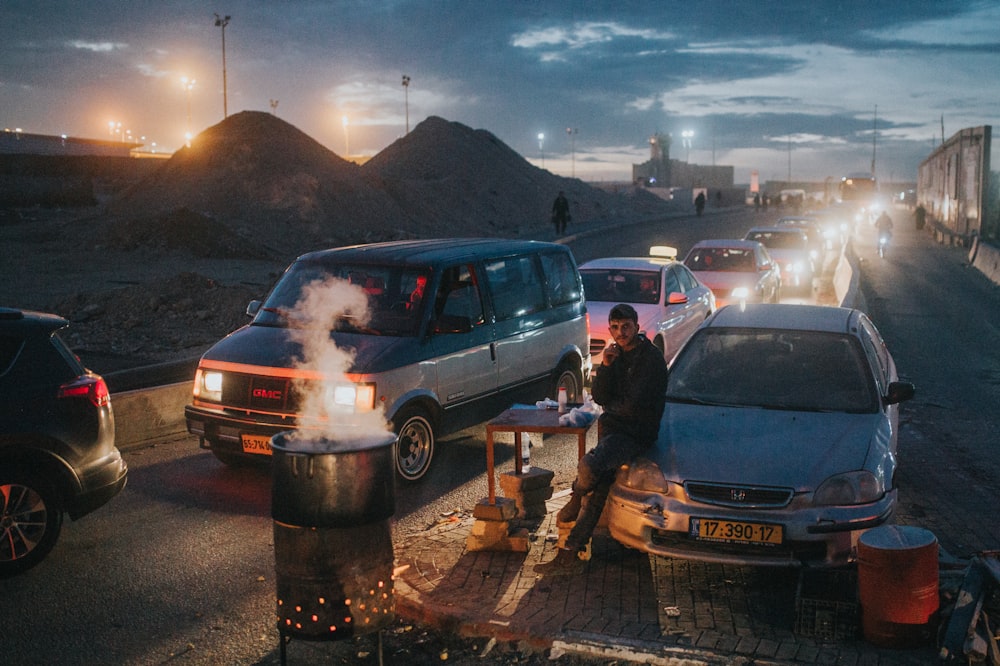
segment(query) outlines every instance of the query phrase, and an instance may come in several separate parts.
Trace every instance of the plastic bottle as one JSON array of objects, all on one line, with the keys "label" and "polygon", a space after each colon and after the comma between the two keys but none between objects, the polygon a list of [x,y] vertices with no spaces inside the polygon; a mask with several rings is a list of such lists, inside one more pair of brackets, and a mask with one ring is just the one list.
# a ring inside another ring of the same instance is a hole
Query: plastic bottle
[{"label": "plastic bottle", "polygon": [[530,435],[526,432],[521,432],[521,458],[522,462],[521,469],[522,473],[530,472]]},{"label": "plastic bottle", "polygon": [[566,412],[567,408],[567,391],[565,387],[559,387],[557,400],[558,402],[558,412],[562,413]]}]

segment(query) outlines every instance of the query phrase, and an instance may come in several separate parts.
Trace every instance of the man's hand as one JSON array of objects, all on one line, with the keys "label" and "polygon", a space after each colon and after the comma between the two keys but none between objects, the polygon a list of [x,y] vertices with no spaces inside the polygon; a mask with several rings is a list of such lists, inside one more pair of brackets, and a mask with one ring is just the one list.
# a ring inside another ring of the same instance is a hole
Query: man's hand
[{"label": "man's hand", "polygon": [[617,359],[621,351],[619,344],[612,344],[604,351],[602,359],[602,365],[609,366]]}]

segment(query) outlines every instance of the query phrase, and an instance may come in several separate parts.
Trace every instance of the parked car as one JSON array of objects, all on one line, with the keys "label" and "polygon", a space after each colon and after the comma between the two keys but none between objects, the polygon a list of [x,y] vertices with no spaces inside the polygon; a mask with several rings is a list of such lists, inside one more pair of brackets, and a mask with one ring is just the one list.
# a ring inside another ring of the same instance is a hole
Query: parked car
[{"label": "parked car", "polygon": [[58,540],[65,514],[75,521],[102,506],[122,490],[127,480],[127,466],[114,442],[115,433],[113,413],[107,385],[100,376],[85,369],[59,336],[59,331],[70,325],[66,319],[50,314],[11,308],[0,308],[0,463],[0,578],[14,575],[35,566],[49,554]]},{"label": "parked car", "polygon": [[715,295],[688,268],[676,260],[676,249],[665,246],[653,246],[648,257],[611,257],[592,260],[580,266],[590,319],[590,355],[595,365],[600,363],[606,346],[613,343],[608,327],[608,313],[617,303],[630,303],[639,315],[639,328],[664,354],[668,361],[694,331],[716,308]]},{"label": "parked car", "polygon": [[683,262],[699,280],[713,291],[719,308],[729,304],[762,302],[775,303],[780,301],[781,283],[780,269],[764,245],[756,241],[729,239],[700,240],[690,249]]},{"label": "parked car", "polygon": [[814,260],[807,235],[803,230],[789,226],[771,226],[767,227],[753,227],[745,234],[744,239],[760,242],[767,247],[769,254],[779,264],[783,288],[788,292],[792,290],[807,294],[811,292],[816,271]]},{"label": "parked car", "polygon": [[671,364],[666,405],[658,440],[642,459],[620,470],[609,498],[609,532],[621,543],[650,553],[719,563],[786,566],[839,566],[852,560],[860,533],[889,521],[897,507],[897,443],[899,404],[915,395],[913,384],[900,380],[892,357],[876,327],[866,315],[854,309],[794,304],[752,304],[722,308],[694,334]]},{"label": "parked car", "polygon": [[[395,458],[397,473],[405,482],[420,479],[428,471],[439,438],[496,416],[512,404],[556,397],[561,386],[571,402],[579,401],[590,371],[586,302],[573,254],[564,245],[529,241],[448,238],[368,244],[307,253],[293,262],[262,303],[254,300],[247,309],[252,321],[209,348],[196,370],[192,403],[185,408],[187,427],[221,462],[232,465],[271,459],[271,437],[284,430],[321,431],[337,424],[371,419],[389,423],[397,436]],[[336,349],[321,351],[344,365],[311,362],[303,353],[306,339],[329,343]],[[332,285],[319,313],[306,313],[300,306],[318,285]],[[305,409],[309,397],[318,399],[317,409]],[[334,299],[350,306],[338,311]]]}]

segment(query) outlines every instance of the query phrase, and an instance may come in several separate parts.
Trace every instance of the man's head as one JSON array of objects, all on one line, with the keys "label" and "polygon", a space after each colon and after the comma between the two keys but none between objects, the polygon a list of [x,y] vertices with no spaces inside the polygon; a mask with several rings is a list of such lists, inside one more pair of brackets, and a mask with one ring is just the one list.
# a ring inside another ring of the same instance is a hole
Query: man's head
[{"label": "man's head", "polygon": [[616,344],[628,351],[634,348],[638,342],[638,314],[630,304],[621,303],[614,306],[609,313],[609,331]]}]

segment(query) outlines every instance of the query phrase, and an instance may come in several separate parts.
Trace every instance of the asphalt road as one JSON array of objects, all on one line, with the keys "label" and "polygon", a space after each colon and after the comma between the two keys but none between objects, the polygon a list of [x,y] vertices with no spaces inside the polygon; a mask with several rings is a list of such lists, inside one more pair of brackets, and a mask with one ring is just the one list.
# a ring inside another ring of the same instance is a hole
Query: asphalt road
[{"label": "asphalt road", "polygon": [[[277,637],[274,628],[274,570],[269,471],[225,468],[190,437],[175,437],[125,452],[131,471],[128,488],[104,508],[78,522],[66,524],[59,545],[42,565],[17,578],[0,581],[0,657],[7,664],[50,664],[277,663]],[[893,351],[902,375],[917,384],[917,397],[903,407],[900,440],[900,522],[932,530],[949,556],[967,557],[980,551],[1000,549],[1000,535],[992,508],[1000,505],[1000,458],[995,453],[1000,383],[1000,290],[968,266],[964,250],[936,245],[928,234],[908,230],[898,221],[895,242],[886,260],[879,260],[864,229],[856,246],[862,257],[867,307]],[[443,442],[434,469],[422,484],[398,489],[394,534],[409,534],[471,507],[486,494],[483,447],[485,431],[480,425]],[[616,253],[643,252],[651,244],[673,244],[683,251],[698,238],[736,234],[747,227],[751,213],[667,222],[616,234]],[[537,463],[557,472],[556,485],[572,479],[572,442],[548,441],[533,453]],[[593,237],[572,244],[580,262],[606,253],[607,238]],[[510,447],[498,446],[498,466],[510,463]],[[328,657],[318,648],[316,663]]]}]

